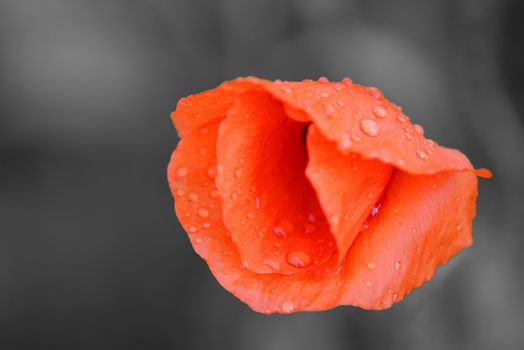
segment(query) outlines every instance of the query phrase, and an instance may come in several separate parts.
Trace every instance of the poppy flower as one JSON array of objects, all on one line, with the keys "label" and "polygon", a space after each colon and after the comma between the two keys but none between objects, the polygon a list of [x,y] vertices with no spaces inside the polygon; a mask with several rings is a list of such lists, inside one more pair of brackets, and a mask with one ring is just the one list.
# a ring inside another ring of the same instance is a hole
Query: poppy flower
[{"label": "poppy flower", "polygon": [[436,268],[472,243],[472,223],[477,195],[477,176],[490,177],[491,173],[485,169],[475,170],[465,155],[457,150],[446,148],[423,136],[423,128],[412,124],[399,107],[388,101],[378,89],[354,84],[346,77],[342,82],[316,81],[291,82],[271,81],[249,77],[226,82],[217,88],[181,99],[171,117],[181,138],[172,156],[168,168],[169,185],[175,200],[176,213],[195,250],[206,262],[221,285],[256,311],[264,313],[287,313],[304,310],[323,310],[342,305],[352,305],[367,309],[384,309],[401,300],[412,290],[432,278]]}]

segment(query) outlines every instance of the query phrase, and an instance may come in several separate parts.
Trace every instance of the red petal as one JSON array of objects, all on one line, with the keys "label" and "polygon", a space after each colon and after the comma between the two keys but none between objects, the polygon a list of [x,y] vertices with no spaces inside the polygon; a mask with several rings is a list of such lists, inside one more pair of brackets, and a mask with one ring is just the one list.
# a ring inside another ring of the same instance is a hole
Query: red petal
[{"label": "red petal", "polygon": [[172,113],[171,117],[181,138],[193,130],[211,121],[224,118],[228,109],[232,103],[236,93],[218,87],[218,88],[210,90],[186,97],[179,100],[176,110]]},{"label": "red petal", "polygon": [[304,175],[307,159],[307,153],[304,141],[305,124],[289,119],[285,113],[281,103],[273,99],[266,93],[256,91],[239,95],[220,128],[217,149],[219,168],[217,186],[222,195],[224,222],[237,246],[243,262],[250,270],[260,273],[272,273],[276,272],[287,274],[317,267],[327,261],[335,252],[334,241],[321,209],[315,192]]},{"label": "red petal", "polygon": [[289,117],[301,120],[308,116],[328,139],[337,143],[340,150],[347,153],[354,152],[373,159],[377,159],[413,174],[432,174],[443,171],[462,170],[474,172],[479,176],[490,176],[483,170],[475,171],[466,157],[459,151],[439,146],[434,141],[426,139],[401,111],[399,107],[385,99],[378,89],[355,84],[312,81],[276,83],[252,77],[239,79],[223,84],[222,88],[236,93],[256,89],[264,89],[293,109],[305,113],[291,113]]},{"label": "red petal", "polygon": [[[221,285],[257,311],[265,313],[281,312],[286,313],[302,310],[321,310],[336,306],[340,291],[342,275],[326,276],[313,270],[292,275],[272,274],[257,274],[242,266],[236,245],[232,241],[222,221],[221,200],[216,194],[216,188],[209,169],[213,169],[216,161],[214,151],[219,123],[215,122],[203,125],[209,132],[203,135],[199,130],[195,130],[182,139],[173,153],[168,169],[169,182],[175,200],[177,216],[190,238],[195,251],[207,262],[211,270]],[[204,217],[198,214],[201,209],[208,211]],[[199,149],[206,149],[208,152],[198,152]]]},{"label": "red petal", "polygon": [[317,193],[322,208],[330,223],[331,230],[337,242],[340,263],[345,256],[347,251],[360,230],[365,230],[364,223],[369,215],[374,215],[373,210],[378,210],[377,204],[389,180],[393,167],[376,160],[366,159],[355,153],[343,154],[338,151],[335,143],[328,140],[319,132],[315,126],[311,124],[308,134],[308,149],[310,157],[306,172]]},{"label": "red petal", "polygon": [[432,277],[437,266],[446,262],[454,255],[471,244],[472,221],[475,214],[475,202],[477,195],[477,180],[475,175],[468,172],[447,172],[434,175],[412,175],[397,169],[393,174],[378,215],[369,221],[369,228],[365,233],[358,236],[349,252],[344,294],[341,303],[354,305],[369,309],[379,309],[388,307],[393,303],[401,300],[403,296]]}]

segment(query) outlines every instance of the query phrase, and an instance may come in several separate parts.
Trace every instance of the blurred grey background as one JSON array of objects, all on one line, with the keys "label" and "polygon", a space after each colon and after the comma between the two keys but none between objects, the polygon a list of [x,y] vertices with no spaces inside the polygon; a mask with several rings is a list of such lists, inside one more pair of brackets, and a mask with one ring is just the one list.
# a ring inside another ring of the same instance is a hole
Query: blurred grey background
[{"label": "blurred grey background", "polygon": [[[379,0],[260,0],[188,1],[170,0],[0,0],[0,349],[309,349],[524,349],[523,205],[524,145],[524,2],[496,0],[397,1]],[[255,75],[271,79],[300,80],[324,75],[335,81],[347,75],[358,83],[378,86],[433,138],[441,144],[462,149],[476,165],[492,168],[495,178],[480,181],[480,196],[474,230],[475,245],[438,271],[434,279],[387,311],[371,312],[345,306],[326,312],[268,316],[257,314],[221,288],[191,246],[176,219],[166,177],[166,165],[178,139],[168,116],[181,96],[217,86],[220,82],[242,75]]]}]

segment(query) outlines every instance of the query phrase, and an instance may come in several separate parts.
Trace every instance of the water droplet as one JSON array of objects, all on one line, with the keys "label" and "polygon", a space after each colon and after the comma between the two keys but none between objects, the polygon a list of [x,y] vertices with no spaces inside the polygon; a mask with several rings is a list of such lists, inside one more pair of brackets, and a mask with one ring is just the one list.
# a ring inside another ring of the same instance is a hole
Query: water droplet
[{"label": "water droplet", "polygon": [[422,126],[418,124],[415,124],[414,127],[417,132],[421,135],[425,134],[424,133],[424,130]]},{"label": "water droplet", "polygon": [[334,107],[331,104],[327,103],[323,105],[323,111],[326,116],[328,116],[332,115],[335,111]]},{"label": "water droplet", "polygon": [[234,192],[231,194],[231,199],[233,200],[237,200],[238,198],[238,194]]},{"label": "water droplet", "polygon": [[371,262],[369,263],[368,263],[367,267],[370,269],[375,269],[376,266],[375,263]]},{"label": "water droplet", "polygon": [[284,313],[290,313],[294,311],[294,306],[293,302],[289,301],[285,301],[282,305],[282,309]]},{"label": "water droplet", "polygon": [[294,228],[292,224],[288,221],[284,219],[280,221],[279,221],[278,225],[274,226],[273,228],[273,232],[279,237],[284,238],[286,237],[294,231]]},{"label": "water droplet", "polygon": [[247,212],[246,215],[247,218],[251,220],[255,217],[255,214],[251,212]]},{"label": "water droplet", "polygon": [[340,108],[343,108],[345,105],[343,101],[338,99],[337,98],[336,103]]},{"label": "water droplet", "polygon": [[200,133],[204,135],[208,134],[208,129],[206,128],[201,128],[200,131]]},{"label": "water droplet", "polygon": [[203,241],[201,237],[196,237],[194,240],[196,244],[202,244]]},{"label": "water droplet", "polygon": [[344,84],[349,86],[353,84],[352,80],[348,77],[344,77],[342,80],[342,84],[343,82]]},{"label": "water droplet", "polygon": [[325,76],[321,76],[318,80],[319,82],[326,83],[330,81],[325,77]]},{"label": "water droplet", "polygon": [[188,230],[190,233],[194,233],[198,231],[197,227],[195,226],[190,226]]},{"label": "water droplet", "polygon": [[320,92],[319,95],[324,98],[328,97],[330,95],[328,93],[324,92]]},{"label": "water droplet", "polygon": [[205,218],[209,216],[209,211],[205,209],[201,208],[202,209],[199,209],[197,213],[199,217]]},{"label": "water droplet", "polygon": [[300,268],[308,266],[311,262],[311,257],[307,253],[300,251],[293,251],[289,253],[288,254],[286,258],[286,259],[289,264],[295,267]]},{"label": "water droplet", "polygon": [[376,122],[372,120],[368,119],[364,119],[360,121],[360,129],[366,134],[373,137],[379,134],[380,130],[380,129]]},{"label": "water droplet", "polygon": [[282,84],[282,80],[278,79],[276,79],[275,82],[277,84]]},{"label": "water droplet", "polygon": [[373,217],[377,215],[380,209],[381,205],[382,204],[378,204],[372,208],[371,213],[371,217]]},{"label": "water droplet", "polygon": [[398,121],[403,123],[407,121],[407,117],[403,114],[401,113],[397,115],[396,118]]},{"label": "water droplet", "polygon": [[417,232],[417,228],[414,227],[412,230],[413,233],[416,233]]},{"label": "water droplet", "polygon": [[354,133],[353,133],[351,137],[351,138],[354,142],[358,142],[361,141],[361,137],[358,135]]},{"label": "water droplet", "polygon": [[412,141],[414,137],[413,136],[410,132],[406,132],[405,135],[405,136],[408,141]]},{"label": "water droplet", "polygon": [[191,202],[197,202],[199,198],[199,195],[198,194],[194,192],[190,192],[188,197]]},{"label": "water droplet", "polygon": [[374,87],[366,87],[366,89],[370,95],[377,99],[382,99],[383,97],[383,96],[382,92],[378,89]]},{"label": "water droplet", "polygon": [[419,150],[416,151],[418,157],[423,160],[427,160],[428,158],[428,154],[423,151],[419,149]]},{"label": "water droplet", "polygon": [[259,196],[256,196],[255,201],[255,205],[257,209],[260,209],[261,207],[261,200]]},{"label": "water droplet", "polygon": [[339,216],[335,214],[330,217],[330,222],[335,225],[338,225],[339,224],[340,220]]},{"label": "water droplet", "polygon": [[240,178],[242,174],[242,170],[240,169],[236,169],[234,172],[234,174],[236,178]]},{"label": "water droplet", "polygon": [[368,281],[365,282],[365,284],[367,287],[371,287],[372,286],[372,282],[368,280]]},{"label": "water droplet", "polygon": [[353,171],[358,171],[359,169],[360,168],[356,165],[353,165],[352,168]]},{"label": "water droplet", "polygon": [[456,230],[459,231],[463,228],[462,227],[460,224],[456,226]]},{"label": "water droplet", "polygon": [[307,215],[307,219],[309,222],[313,222],[312,223],[316,221],[316,217],[314,213],[310,213]]},{"label": "water droplet", "polygon": [[221,195],[220,194],[217,190],[214,190],[210,192],[210,197],[213,198],[217,198]]},{"label": "water droplet", "polygon": [[368,193],[367,197],[370,199],[372,199],[374,195],[372,194],[374,193]]},{"label": "water droplet", "polygon": [[343,89],[344,88],[340,85],[335,85],[334,88],[334,90],[338,91],[342,91]]},{"label": "water droplet", "polygon": [[349,137],[346,133],[343,133],[341,137],[341,139],[339,143],[339,147],[341,151],[346,151],[350,149],[352,144],[352,143]]},{"label": "water droplet", "polygon": [[178,189],[176,192],[178,196],[183,196],[185,194],[185,190],[181,189]]},{"label": "water droplet", "polygon": [[179,168],[178,168],[176,172],[177,176],[181,177],[185,177],[188,173],[188,169],[185,167],[181,167]]},{"label": "water droplet", "polygon": [[216,175],[216,172],[214,167],[209,167],[206,171],[207,176],[212,179],[215,179]]},{"label": "water droplet", "polygon": [[310,234],[311,233],[316,232],[317,229],[315,225],[308,223],[304,225],[304,231],[306,234]]},{"label": "water droplet", "polygon": [[395,270],[398,270],[396,271],[400,270],[401,265],[400,261],[395,261],[394,266]]},{"label": "water droplet", "polygon": [[377,118],[385,118],[387,115],[387,109],[382,105],[377,105],[373,108],[373,112],[374,114]]},{"label": "water droplet", "polygon": [[211,227],[211,224],[208,222],[204,222],[202,225],[202,227],[207,229]]},{"label": "water droplet", "polygon": [[270,267],[274,270],[276,271],[280,271],[281,265],[280,263],[274,260],[270,259],[265,259],[263,262],[264,264],[269,266]]},{"label": "water droplet", "polygon": [[432,188],[435,189],[439,188],[438,187],[437,184],[432,184]]}]

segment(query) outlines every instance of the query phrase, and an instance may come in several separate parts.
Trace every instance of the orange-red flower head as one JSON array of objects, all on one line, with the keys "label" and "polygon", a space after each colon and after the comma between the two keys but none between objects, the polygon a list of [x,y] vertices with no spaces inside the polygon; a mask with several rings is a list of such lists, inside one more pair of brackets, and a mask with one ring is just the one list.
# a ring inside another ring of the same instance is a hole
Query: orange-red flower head
[{"label": "orange-red flower head", "polygon": [[340,305],[353,305],[368,309],[385,309],[433,276],[435,268],[472,243],[471,232],[477,194],[477,176],[490,177],[490,172],[484,169],[476,170],[461,152],[443,147],[424,137],[422,127],[411,124],[400,108],[387,100],[378,89],[354,84],[348,79],[331,83],[326,80],[295,82],[273,82],[251,77],[227,82],[215,89],[181,99],[172,117],[181,138],[168,167],[169,184],[175,200],[176,213],[198,254],[205,259],[214,275],[224,287],[255,310],[265,313],[328,309]]}]

